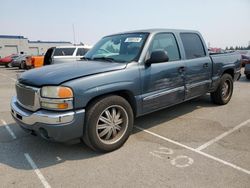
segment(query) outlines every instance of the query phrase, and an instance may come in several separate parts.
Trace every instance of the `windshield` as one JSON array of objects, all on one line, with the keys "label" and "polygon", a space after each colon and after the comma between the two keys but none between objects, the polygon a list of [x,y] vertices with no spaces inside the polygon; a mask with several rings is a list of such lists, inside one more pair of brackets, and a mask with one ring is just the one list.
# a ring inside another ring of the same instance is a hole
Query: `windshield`
[{"label": "windshield", "polygon": [[139,56],[148,35],[147,33],[130,33],[128,34],[121,34],[109,36],[105,37],[98,42],[90,51],[85,54],[84,59],[93,60],[97,60],[121,62],[126,62],[137,61],[139,58]]},{"label": "windshield", "polygon": [[20,57],[17,55],[12,55],[11,58],[14,59]]}]

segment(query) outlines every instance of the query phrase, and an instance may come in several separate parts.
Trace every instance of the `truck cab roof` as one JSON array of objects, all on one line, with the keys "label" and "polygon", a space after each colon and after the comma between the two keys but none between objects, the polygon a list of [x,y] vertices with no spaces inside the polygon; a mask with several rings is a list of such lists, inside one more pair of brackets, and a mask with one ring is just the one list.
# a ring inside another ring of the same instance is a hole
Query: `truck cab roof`
[{"label": "truck cab roof", "polygon": [[118,34],[133,33],[150,33],[150,34],[163,32],[178,33],[199,33],[200,35],[200,32],[195,30],[191,30],[177,29],[166,29],[160,28],[157,28],[153,29],[148,29],[136,30],[124,32],[116,33],[111,35],[107,35],[110,36]]}]

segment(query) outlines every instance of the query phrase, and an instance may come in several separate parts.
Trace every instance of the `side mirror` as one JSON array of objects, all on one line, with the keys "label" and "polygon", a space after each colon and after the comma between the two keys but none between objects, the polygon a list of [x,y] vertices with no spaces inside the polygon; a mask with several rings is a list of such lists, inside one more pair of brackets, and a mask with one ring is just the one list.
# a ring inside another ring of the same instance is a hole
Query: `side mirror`
[{"label": "side mirror", "polygon": [[165,62],[169,61],[169,58],[166,51],[162,50],[155,50],[157,51],[153,51],[150,56],[150,57],[146,62],[147,65],[151,65],[153,63],[158,63]]}]

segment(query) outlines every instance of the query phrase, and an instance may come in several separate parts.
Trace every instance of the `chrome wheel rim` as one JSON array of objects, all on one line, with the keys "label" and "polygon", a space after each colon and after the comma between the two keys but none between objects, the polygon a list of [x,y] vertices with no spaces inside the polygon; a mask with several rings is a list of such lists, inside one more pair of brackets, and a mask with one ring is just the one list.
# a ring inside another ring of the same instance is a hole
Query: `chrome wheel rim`
[{"label": "chrome wheel rim", "polygon": [[102,143],[107,144],[112,144],[116,143],[121,139],[122,139],[127,130],[128,126],[128,115],[126,111],[122,106],[116,105],[112,105],[107,108],[102,112],[98,118],[96,127],[96,131],[98,138]]},{"label": "chrome wheel rim", "polygon": [[222,88],[222,96],[226,101],[230,95],[231,89],[230,81],[228,80],[227,80],[223,83]]}]

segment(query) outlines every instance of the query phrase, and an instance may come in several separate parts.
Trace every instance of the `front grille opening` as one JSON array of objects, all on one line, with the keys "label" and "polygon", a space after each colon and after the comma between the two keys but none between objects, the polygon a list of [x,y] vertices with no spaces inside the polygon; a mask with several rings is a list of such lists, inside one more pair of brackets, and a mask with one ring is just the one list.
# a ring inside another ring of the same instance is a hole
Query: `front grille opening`
[{"label": "front grille opening", "polygon": [[34,106],[35,92],[35,91],[29,88],[27,88],[24,86],[16,85],[16,88],[17,98],[20,103],[25,106]]}]

